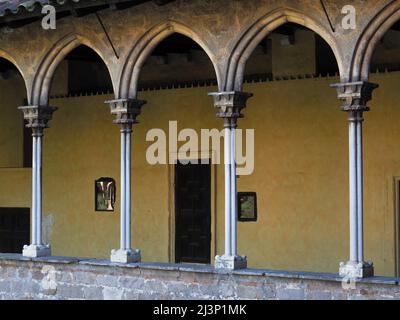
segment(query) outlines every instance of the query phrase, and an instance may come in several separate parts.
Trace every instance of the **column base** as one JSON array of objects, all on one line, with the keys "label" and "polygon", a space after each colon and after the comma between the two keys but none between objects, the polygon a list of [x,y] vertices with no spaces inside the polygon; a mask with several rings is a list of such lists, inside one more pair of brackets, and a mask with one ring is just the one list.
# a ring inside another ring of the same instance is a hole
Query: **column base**
[{"label": "column base", "polygon": [[229,270],[246,269],[247,267],[247,257],[245,256],[228,256],[224,255],[222,256],[216,256],[215,261],[215,269],[220,270]]},{"label": "column base", "polygon": [[122,249],[118,249],[116,250],[112,250],[111,253],[111,262],[118,263],[133,263],[140,262],[141,260],[141,251],[138,249],[126,249],[128,250]]},{"label": "column base", "polygon": [[373,263],[371,262],[353,262],[351,261],[347,262],[340,262],[339,276],[352,279],[357,278],[362,278],[373,277],[374,275],[374,270]]},{"label": "column base", "polygon": [[23,251],[22,255],[25,257],[35,258],[40,257],[51,256],[51,249],[50,245],[35,245],[31,244],[33,245],[26,245],[23,247]]}]

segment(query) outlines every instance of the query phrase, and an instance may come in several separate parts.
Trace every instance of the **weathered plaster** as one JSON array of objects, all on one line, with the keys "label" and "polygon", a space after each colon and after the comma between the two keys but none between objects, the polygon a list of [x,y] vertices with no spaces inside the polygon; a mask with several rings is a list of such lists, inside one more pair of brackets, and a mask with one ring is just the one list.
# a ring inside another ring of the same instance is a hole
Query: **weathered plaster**
[{"label": "weathered plaster", "polygon": [[400,0],[382,0],[372,1],[354,0],[351,4],[355,6],[357,11],[357,28],[353,30],[343,30],[341,8],[350,2],[346,0],[326,1],[327,9],[336,32],[333,32],[319,2],[315,1],[276,0],[272,1],[263,0],[243,1],[237,0],[199,1],[178,0],[160,8],[151,2],[121,11],[106,10],[100,13],[115,45],[119,58],[115,56],[111,47],[95,16],[90,15],[79,18],[70,17],[59,20],[55,31],[42,30],[39,22],[0,35],[0,55],[14,63],[22,73],[26,82],[29,104],[47,104],[51,79],[57,66],[68,53],[80,44],[87,45],[99,54],[109,69],[113,84],[116,98],[136,98],[138,75],[146,58],[154,47],[167,36],[175,32],[184,34],[200,44],[207,53],[214,65],[220,91],[240,90],[242,85],[243,72],[247,59],[258,43],[273,30],[285,23],[292,22],[308,27],[324,38],[332,48],[338,62],[341,77],[343,81],[355,81],[368,76],[368,64],[375,45],[384,33],[399,17]]}]

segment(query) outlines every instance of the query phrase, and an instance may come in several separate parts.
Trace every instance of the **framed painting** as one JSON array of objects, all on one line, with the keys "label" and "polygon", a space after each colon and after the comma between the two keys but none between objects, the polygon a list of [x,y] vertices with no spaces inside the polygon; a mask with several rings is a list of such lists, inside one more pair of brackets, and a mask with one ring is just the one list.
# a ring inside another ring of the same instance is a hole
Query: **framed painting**
[{"label": "framed painting", "polygon": [[115,208],[116,190],[116,184],[114,179],[110,178],[104,178],[104,177],[95,181],[95,211],[110,212],[114,212]]},{"label": "framed painting", "polygon": [[257,196],[255,192],[239,192],[237,202],[238,200],[238,221],[245,222],[253,222],[257,221]]}]

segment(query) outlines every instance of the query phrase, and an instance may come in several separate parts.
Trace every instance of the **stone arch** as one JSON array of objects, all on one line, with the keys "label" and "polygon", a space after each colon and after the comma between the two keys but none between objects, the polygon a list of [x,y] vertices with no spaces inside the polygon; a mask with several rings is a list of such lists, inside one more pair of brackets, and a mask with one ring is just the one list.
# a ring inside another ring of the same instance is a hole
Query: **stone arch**
[{"label": "stone arch", "polygon": [[217,79],[217,82],[220,83],[220,73],[212,52],[206,43],[195,33],[188,27],[181,23],[173,21],[168,21],[168,22],[160,24],[152,28],[142,35],[140,39],[136,42],[129,53],[121,74],[120,85],[118,93],[118,98],[136,98],[138,82],[141,69],[146,60],[151,53],[157,46],[160,43],[169,36],[175,33],[181,34],[191,39],[201,46],[208,56],[213,64]]},{"label": "stone arch", "polygon": [[105,64],[112,79],[110,68],[101,50],[100,50],[89,40],[77,34],[68,34],[56,43],[47,53],[41,61],[38,68],[33,82],[31,94],[32,105],[47,105],[48,103],[51,82],[54,74],[58,66],[65,57],[72,51],[80,45],[84,45],[96,52]]},{"label": "stone arch", "polygon": [[371,60],[375,49],[379,41],[396,22],[400,20],[400,1],[394,0],[380,11],[370,22],[364,30],[358,41],[351,64],[351,81],[357,81],[361,80],[366,81],[369,79],[369,72]]},{"label": "stone arch", "polygon": [[1,49],[0,50],[0,58],[2,58],[13,64],[20,74],[24,82],[28,98],[29,100],[29,96],[28,94],[29,90],[28,87],[29,87],[27,79],[24,71],[19,65],[17,61],[7,52]]},{"label": "stone arch", "polygon": [[260,42],[270,33],[275,29],[289,22],[304,26],[318,34],[326,41],[333,51],[339,67],[340,74],[343,74],[343,68],[341,52],[331,32],[314,20],[305,14],[292,9],[284,8],[280,8],[261,17],[246,30],[237,42],[230,56],[226,73],[226,78],[224,82],[225,86],[224,91],[242,90],[244,71],[247,61],[252,53]]}]

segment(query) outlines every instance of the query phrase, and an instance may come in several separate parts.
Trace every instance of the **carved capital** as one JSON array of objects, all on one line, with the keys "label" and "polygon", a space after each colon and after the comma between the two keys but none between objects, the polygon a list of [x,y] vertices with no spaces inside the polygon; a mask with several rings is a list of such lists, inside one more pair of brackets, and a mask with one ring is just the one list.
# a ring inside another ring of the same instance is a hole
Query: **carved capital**
[{"label": "carved capital", "polygon": [[246,103],[249,98],[254,94],[245,92],[231,91],[233,92],[220,92],[208,93],[214,100],[214,105],[217,109],[217,117],[222,118],[229,119],[233,119],[235,120],[244,116],[240,112],[246,107]]},{"label": "carved capital", "polygon": [[22,110],[24,118],[26,121],[26,128],[32,128],[33,133],[39,134],[43,134],[43,129],[48,128],[48,123],[52,118],[53,112],[57,110],[57,107],[45,106],[22,106],[17,109]]},{"label": "carved capital", "polygon": [[378,88],[378,85],[370,82],[358,81],[360,82],[341,83],[330,85],[332,87],[337,89],[338,99],[342,101],[341,110],[346,112],[353,111],[359,111],[363,112],[365,111],[369,111],[367,104],[372,98],[372,93],[374,89]]},{"label": "carved capital", "polygon": [[121,125],[122,127],[131,128],[133,124],[138,123],[137,118],[141,111],[142,106],[146,103],[146,101],[134,99],[120,99],[107,101],[105,103],[110,105],[111,114],[115,116],[113,123]]}]

